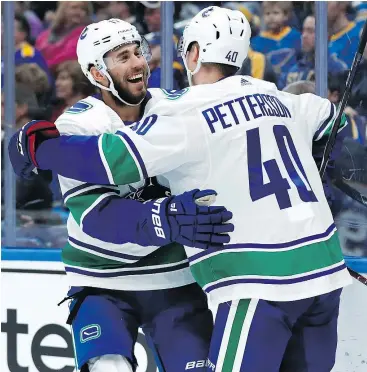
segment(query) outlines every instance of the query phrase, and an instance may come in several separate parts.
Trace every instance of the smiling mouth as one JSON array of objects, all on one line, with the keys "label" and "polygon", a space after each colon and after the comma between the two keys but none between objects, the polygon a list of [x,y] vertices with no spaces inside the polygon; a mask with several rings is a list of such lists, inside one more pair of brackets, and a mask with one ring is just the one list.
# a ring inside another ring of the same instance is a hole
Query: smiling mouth
[{"label": "smiling mouth", "polygon": [[141,72],[140,74],[136,74],[126,80],[130,83],[136,83],[143,82],[143,75]]}]

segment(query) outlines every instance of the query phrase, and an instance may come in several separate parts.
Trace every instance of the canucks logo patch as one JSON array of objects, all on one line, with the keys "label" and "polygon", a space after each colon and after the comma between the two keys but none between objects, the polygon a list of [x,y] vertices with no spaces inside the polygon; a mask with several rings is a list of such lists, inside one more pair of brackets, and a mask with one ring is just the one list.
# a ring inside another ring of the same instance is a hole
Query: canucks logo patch
[{"label": "canucks logo patch", "polygon": [[66,113],[71,114],[79,114],[84,112],[92,108],[94,106],[89,103],[85,101],[79,101],[76,103],[67,110]]},{"label": "canucks logo patch", "polygon": [[80,36],[80,40],[82,40],[86,38],[88,30],[88,27],[86,27],[82,32]]},{"label": "canucks logo patch", "polygon": [[164,94],[165,94],[167,99],[171,100],[175,100],[180,98],[181,97],[190,90],[188,89],[190,88],[185,88],[181,90],[171,90],[161,89]]},{"label": "canucks logo patch", "polygon": [[80,342],[83,343],[84,343],[93,339],[99,338],[101,334],[101,330],[100,325],[96,324],[90,324],[90,325],[83,327],[80,332]]},{"label": "canucks logo patch", "polygon": [[209,8],[202,13],[202,17],[204,18],[209,16],[213,11],[214,10],[213,7],[211,7]]}]

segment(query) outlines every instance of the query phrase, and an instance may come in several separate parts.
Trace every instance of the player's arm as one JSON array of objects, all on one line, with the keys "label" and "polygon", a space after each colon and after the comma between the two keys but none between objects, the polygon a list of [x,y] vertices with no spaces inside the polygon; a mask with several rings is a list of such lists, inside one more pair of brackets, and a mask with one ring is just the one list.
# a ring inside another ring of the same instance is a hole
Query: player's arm
[{"label": "player's arm", "polygon": [[[281,92],[281,94],[293,100],[295,105],[295,121],[304,135],[304,137],[312,142],[312,146],[315,151],[315,160],[318,161],[318,148],[322,152],[327,140],[331,134],[332,126],[336,118],[337,111],[337,107],[328,100],[309,93],[297,95]],[[338,142],[335,146],[334,158],[339,155],[344,136],[343,130],[348,124],[344,113],[338,130],[338,134],[337,138]]]},{"label": "player's arm", "polygon": [[[311,94],[303,94],[299,96],[303,112],[301,111],[304,118],[308,118],[306,121],[309,136],[312,136],[313,143],[312,148],[313,156],[318,167],[320,167],[323,154],[327,141],[331,133],[332,127],[337,115],[337,106],[328,100]],[[348,125],[347,116],[343,114],[336,139],[327,169],[329,174],[334,168],[334,160],[340,156],[345,135],[345,131],[342,130]],[[308,107],[308,111],[306,107],[306,103]]]},{"label": "player's arm", "polygon": [[[183,132],[179,130],[172,131],[172,124],[166,128],[162,123],[161,129],[168,129],[158,137],[153,133],[149,142],[130,130],[126,130],[131,137],[126,136],[124,130],[114,135],[90,136],[59,136],[56,128],[51,122],[35,122],[24,126],[23,131],[13,136],[9,146],[10,156],[14,168],[21,177],[30,173],[30,168],[50,168],[66,177],[101,184],[120,184],[134,182],[148,175],[160,174],[169,171],[184,161],[186,139]],[[136,212],[137,221],[135,225],[131,222],[125,227],[120,215],[127,207],[127,202],[121,199],[101,185],[100,194],[95,189],[90,194],[86,192],[83,199],[79,197],[68,201],[67,205],[72,209],[73,217],[86,233],[105,241],[112,241],[107,237],[110,233],[117,238],[113,241],[118,242],[126,238],[118,229],[130,228],[132,230],[127,240],[143,245],[148,241],[150,245],[164,245],[174,241],[185,245],[200,248],[219,247],[230,241],[227,232],[233,231],[233,225],[226,223],[233,216],[223,207],[201,207],[196,204],[196,198],[212,196],[213,192],[194,190],[176,196],[150,201],[141,206],[140,213]],[[112,221],[107,230],[101,231],[100,220]],[[145,167],[145,171],[139,170],[137,155]],[[42,146],[45,152],[38,157],[37,149],[41,151]],[[42,132],[42,137],[32,134]],[[176,129],[180,128],[178,121]],[[125,217],[130,218],[129,212]],[[137,153],[132,146],[136,146]],[[135,208],[131,202],[130,207]]]},{"label": "player's arm", "polygon": [[[64,204],[69,210],[74,220],[84,233],[99,240],[116,244],[135,243],[143,246],[147,246],[153,244],[147,238],[139,234],[139,220],[146,211],[147,206],[137,201],[125,199],[120,196],[118,188],[113,186],[96,185],[75,182],[79,185],[68,190],[64,195]],[[127,253],[125,247],[121,247],[123,252]]]},{"label": "player's arm", "polygon": [[[320,168],[323,155],[327,141],[331,133],[332,127],[337,115],[337,106],[328,100],[310,93],[295,96],[298,101],[298,120],[304,128],[306,138],[312,139],[312,154],[318,168]],[[331,188],[331,181],[334,177],[335,161],[341,154],[345,133],[343,130],[348,124],[346,116],[343,114],[334,146],[330,155],[330,160],[328,163],[323,181],[324,192],[330,204],[334,199],[334,194]]]},{"label": "player's arm", "polygon": [[[84,183],[74,179],[58,176],[65,206],[69,209],[71,217],[85,234],[100,241],[97,245],[103,245],[104,253],[113,257],[116,253],[122,255],[132,261],[137,261],[139,257],[152,253],[154,243],[147,232],[142,230],[141,226],[144,222],[144,216],[149,212],[149,206],[134,200],[126,199],[120,196],[119,186]],[[58,132],[69,135],[82,135],[94,129],[90,127],[90,120],[96,120],[91,115],[91,111],[86,111],[74,115],[67,112],[57,119],[56,124]],[[83,165],[91,160],[88,158],[74,159],[74,163],[80,161]],[[136,244],[149,248],[138,250]],[[104,130],[108,130],[107,124]]]},{"label": "player's arm", "polygon": [[[226,222],[233,217],[224,207],[198,206],[195,201],[200,198],[208,198],[215,193],[211,190],[193,190],[180,195],[150,200],[144,203],[133,200],[125,199],[119,196],[116,191],[99,185],[91,185],[93,189],[88,191],[88,186],[81,190],[76,191],[76,195],[69,194],[65,199],[65,203],[77,223],[86,234],[103,242],[115,244],[113,246],[105,244],[103,249],[105,254],[113,256],[116,252],[136,261],[141,257],[149,254],[154,250],[152,246],[158,247],[175,242],[191,247],[204,248],[218,248],[230,241],[227,233],[233,231],[233,225]],[[141,250],[135,245],[151,247],[147,250]]]},{"label": "player's arm", "polygon": [[[46,122],[32,122],[20,130],[12,139],[21,147],[19,165],[15,170],[23,176],[30,174],[30,169],[37,168],[44,170],[52,170],[65,177],[91,183],[117,185],[133,183],[148,177],[165,173],[179,166],[188,160],[187,151],[188,144],[186,127],[180,118],[160,116],[148,129],[139,127],[139,123],[133,127],[137,132],[125,127],[114,134],[105,134],[97,136],[60,136],[52,123]],[[140,132],[144,135],[136,134]]]}]

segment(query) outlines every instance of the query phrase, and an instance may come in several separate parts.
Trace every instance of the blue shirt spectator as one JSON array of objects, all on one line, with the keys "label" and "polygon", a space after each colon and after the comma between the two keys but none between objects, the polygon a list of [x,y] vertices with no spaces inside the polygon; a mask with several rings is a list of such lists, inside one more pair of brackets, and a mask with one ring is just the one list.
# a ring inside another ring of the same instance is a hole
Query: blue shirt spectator
[{"label": "blue shirt spectator", "polygon": [[330,37],[329,46],[329,54],[335,58],[345,63],[349,69],[352,64],[354,56],[358,46],[360,35],[361,25],[354,22],[349,21],[347,14],[347,10],[348,2],[340,1],[330,1],[328,4],[328,29]]},{"label": "blue shirt spectator", "polygon": [[[315,16],[309,16],[304,20],[302,34],[302,58],[288,71],[280,75],[278,82],[278,88],[282,89],[287,85],[300,80],[314,80],[315,74]],[[328,55],[328,72],[332,74],[338,73],[347,69],[347,64],[339,60],[334,56]]]},{"label": "blue shirt spectator", "polygon": [[292,10],[291,2],[263,2],[263,17],[266,28],[266,31],[262,31],[258,36],[252,38],[251,43],[253,50],[260,52],[266,55],[270,61],[276,73],[279,74],[288,71],[297,61],[297,57],[301,49],[301,36],[300,32],[285,25],[287,24],[289,15]]}]

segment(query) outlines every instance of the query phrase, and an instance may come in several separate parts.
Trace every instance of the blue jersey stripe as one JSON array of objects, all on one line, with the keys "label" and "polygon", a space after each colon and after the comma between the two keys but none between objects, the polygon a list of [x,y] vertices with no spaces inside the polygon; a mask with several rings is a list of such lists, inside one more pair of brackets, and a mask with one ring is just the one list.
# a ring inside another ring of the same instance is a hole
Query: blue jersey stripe
[{"label": "blue jersey stripe", "polygon": [[[318,239],[326,238],[336,227],[334,223],[332,223],[325,232],[309,236],[291,241],[282,243],[271,244],[251,243],[247,243],[227,244],[220,250],[224,251],[228,249],[243,249],[247,248],[256,249],[276,249],[287,248],[298,245],[304,243],[308,243]],[[191,262],[210,254],[218,251],[218,249],[209,249],[192,256],[188,258],[190,262]]]},{"label": "blue jersey stripe", "polygon": [[129,270],[125,270],[110,272],[101,272],[103,271],[95,272],[89,271],[86,269],[68,266],[65,267],[66,272],[70,272],[83,275],[94,277],[108,278],[124,276],[133,275],[138,275],[136,276],[147,274],[156,274],[168,272],[172,272],[177,270],[187,268],[189,265],[187,261],[179,264],[175,265],[165,267],[155,268],[150,269],[145,267],[140,268],[142,269]]}]

